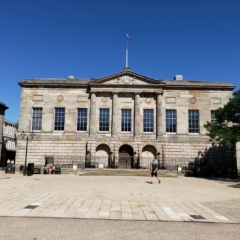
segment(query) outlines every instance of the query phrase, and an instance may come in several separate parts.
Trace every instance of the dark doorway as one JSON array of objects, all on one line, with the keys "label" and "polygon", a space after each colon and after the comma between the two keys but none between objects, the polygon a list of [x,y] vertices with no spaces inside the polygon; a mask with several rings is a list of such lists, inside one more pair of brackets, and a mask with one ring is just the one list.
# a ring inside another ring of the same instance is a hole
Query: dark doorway
[{"label": "dark doorway", "polygon": [[133,167],[133,148],[131,146],[127,145],[124,145],[120,147],[119,152],[119,168],[128,169],[134,168]]}]

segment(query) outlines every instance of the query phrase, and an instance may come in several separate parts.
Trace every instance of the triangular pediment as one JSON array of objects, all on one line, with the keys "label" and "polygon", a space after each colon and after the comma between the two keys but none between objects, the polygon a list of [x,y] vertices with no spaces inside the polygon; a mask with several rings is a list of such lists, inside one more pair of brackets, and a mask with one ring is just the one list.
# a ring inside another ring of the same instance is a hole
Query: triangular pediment
[{"label": "triangular pediment", "polygon": [[166,85],[160,80],[155,80],[151,78],[141,75],[131,71],[124,71],[104,77],[90,82],[92,83],[90,84],[94,84],[113,85],[142,85],[155,84]]}]

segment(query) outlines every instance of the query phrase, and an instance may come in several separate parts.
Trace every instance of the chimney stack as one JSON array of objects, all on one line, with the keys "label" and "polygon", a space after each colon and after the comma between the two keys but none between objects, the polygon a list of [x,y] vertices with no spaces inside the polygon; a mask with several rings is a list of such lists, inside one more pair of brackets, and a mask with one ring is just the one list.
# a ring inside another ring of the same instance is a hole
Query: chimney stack
[{"label": "chimney stack", "polygon": [[183,80],[183,75],[175,75],[174,80]]}]

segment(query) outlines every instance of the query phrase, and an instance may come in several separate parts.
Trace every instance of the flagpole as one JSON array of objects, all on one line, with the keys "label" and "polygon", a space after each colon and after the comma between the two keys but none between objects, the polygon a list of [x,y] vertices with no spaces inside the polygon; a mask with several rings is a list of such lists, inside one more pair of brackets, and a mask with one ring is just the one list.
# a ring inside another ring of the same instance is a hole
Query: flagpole
[{"label": "flagpole", "polygon": [[128,68],[128,39],[126,39],[126,68]]}]

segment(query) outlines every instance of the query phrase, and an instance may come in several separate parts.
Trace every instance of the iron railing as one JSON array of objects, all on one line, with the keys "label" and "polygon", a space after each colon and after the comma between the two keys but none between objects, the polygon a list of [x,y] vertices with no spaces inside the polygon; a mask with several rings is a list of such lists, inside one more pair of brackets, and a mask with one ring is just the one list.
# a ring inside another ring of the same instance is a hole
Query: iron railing
[{"label": "iron railing", "polygon": [[[214,175],[229,175],[229,172],[234,172],[234,167],[233,169],[235,159],[227,158],[222,159],[220,158],[210,158],[206,159],[202,158],[166,158],[164,159],[155,159],[157,163],[160,170],[176,171],[181,170],[182,172],[195,174],[198,171],[207,176]],[[122,159],[108,157],[88,156],[53,156],[53,164],[62,168],[73,168],[75,165],[78,169],[91,168],[110,168],[133,169],[149,169],[151,165],[153,158],[120,158]]]}]

